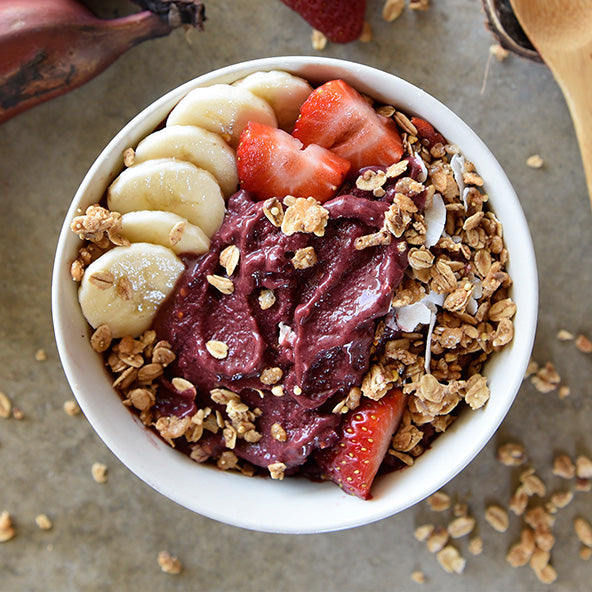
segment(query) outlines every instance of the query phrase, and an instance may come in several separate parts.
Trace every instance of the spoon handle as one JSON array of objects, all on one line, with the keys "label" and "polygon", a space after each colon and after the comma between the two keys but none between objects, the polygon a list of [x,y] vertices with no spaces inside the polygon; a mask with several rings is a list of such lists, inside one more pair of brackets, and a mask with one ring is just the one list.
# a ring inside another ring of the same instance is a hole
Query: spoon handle
[{"label": "spoon handle", "polygon": [[556,78],[562,90],[571,114],[579,144],[590,200],[592,206],[592,60],[586,51],[586,56],[582,53],[570,56],[569,63],[561,72],[556,72]]}]

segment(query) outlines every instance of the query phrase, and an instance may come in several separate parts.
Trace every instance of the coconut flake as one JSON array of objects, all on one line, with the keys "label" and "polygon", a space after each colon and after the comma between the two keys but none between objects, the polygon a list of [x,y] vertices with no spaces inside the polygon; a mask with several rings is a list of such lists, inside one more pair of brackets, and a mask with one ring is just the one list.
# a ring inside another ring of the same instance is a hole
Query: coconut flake
[{"label": "coconut flake", "polygon": [[470,192],[470,188],[466,186],[462,192],[462,201],[464,205],[465,211],[468,209],[468,196]]},{"label": "coconut flake", "polygon": [[396,319],[398,327],[403,331],[408,332],[414,331],[419,324],[429,324],[432,312],[431,312],[430,308],[422,301],[400,307],[396,311]]},{"label": "coconut flake", "polygon": [[434,314],[438,311],[436,307],[442,307],[444,303],[445,299],[445,295],[437,293],[433,291],[431,291],[422,299]]},{"label": "coconut flake", "polygon": [[418,182],[423,183],[427,180],[428,176],[428,172],[427,167],[423,159],[417,152],[414,152],[413,157],[417,163],[420,169],[420,173],[417,179]]},{"label": "coconut flake", "polygon": [[464,192],[465,192],[465,185],[463,177],[463,174],[466,161],[464,156],[460,153],[455,153],[451,158],[450,163],[451,169],[452,167],[454,177],[459,188],[459,192],[463,197],[463,202],[465,202],[465,210],[466,208],[466,204]]},{"label": "coconut flake", "polygon": [[436,313],[432,311],[427,334],[426,337],[426,348],[424,356],[425,363],[424,367],[427,374],[430,374],[431,352],[431,343],[433,332],[435,326],[436,320]]},{"label": "coconut flake", "polygon": [[435,245],[440,239],[444,230],[446,222],[446,208],[443,200],[440,194],[434,194],[430,207],[424,210],[424,219],[426,227],[426,238],[425,247],[428,248]]},{"label": "coconut flake", "polygon": [[477,277],[473,277],[470,281],[473,286],[472,295],[472,297],[478,300],[482,297],[483,289],[483,284],[481,280]]},{"label": "coconut flake", "polygon": [[471,295],[467,303],[467,312],[472,315],[476,314],[478,307],[478,300],[482,297],[483,287],[482,281],[478,277],[474,276],[469,278],[471,283],[473,287],[472,290]]},{"label": "coconut flake", "polygon": [[[395,309],[395,318],[397,326],[400,330],[407,332],[411,332],[415,330],[419,324],[427,325],[432,321],[432,316],[436,314],[438,307],[442,307],[444,300],[444,295],[435,293],[431,291],[419,301],[415,303],[403,306]],[[388,318],[386,324],[389,325]]]}]

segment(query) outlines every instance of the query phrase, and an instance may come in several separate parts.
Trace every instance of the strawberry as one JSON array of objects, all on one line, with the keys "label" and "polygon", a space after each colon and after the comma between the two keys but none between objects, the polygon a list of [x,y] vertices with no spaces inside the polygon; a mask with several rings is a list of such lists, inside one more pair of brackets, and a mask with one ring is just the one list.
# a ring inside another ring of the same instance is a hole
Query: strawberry
[{"label": "strawberry", "polygon": [[367,399],[356,409],[349,412],[342,423],[340,438],[333,446],[319,453],[317,461],[324,474],[343,488],[345,492],[366,499],[370,498],[370,489],[395,432],[406,405],[406,396],[398,389],[392,389],[378,401]]},{"label": "strawberry", "polygon": [[347,43],[358,39],[362,32],[365,18],[366,0],[282,0],[283,3],[298,13],[313,27],[324,34],[330,41],[338,43]]},{"label": "strawberry", "polygon": [[350,163],[345,159],[322,147],[312,144],[304,148],[301,142],[284,131],[254,122],[249,122],[241,134],[237,151],[237,171],[242,188],[253,193],[257,199],[264,200],[273,197],[283,197],[290,195],[297,197],[313,197],[319,201],[325,201],[334,196],[341,185],[350,167]]},{"label": "strawberry", "polygon": [[417,128],[418,136],[423,144],[429,148],[433,147],[436,143],[446,144],[446,139],[438,132],[435,129],[430,123],[418,117],[411,117],[411,123]]},{"label": "strawberry", "polygon": [[399,161],[404,151],[400,135],[393,121],[376,113],[361,94],[344,81],[337,79],[325,83],[312,92],[302,106],[293,134],[306,145],[314,143],[329,149],[350,161],[354,172],[366,166],[388,166]]}]

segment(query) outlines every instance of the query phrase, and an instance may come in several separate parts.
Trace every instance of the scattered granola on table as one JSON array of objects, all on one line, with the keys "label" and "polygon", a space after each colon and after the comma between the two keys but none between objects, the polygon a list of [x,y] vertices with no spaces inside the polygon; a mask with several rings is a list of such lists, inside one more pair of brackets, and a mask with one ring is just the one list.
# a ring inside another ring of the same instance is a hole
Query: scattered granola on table
[{"label": "scattered granola on table", "polygon": [[75,416],[80,414],[81,410],[78,404],[75,400],[68,400],[64,402],[63,408],[65,413],[70,416]]},{"label": "scattered granola on table", "polygon": [[11,517],[8,511],[2,511],[0,514],[0,542],[6,542],[15,537],[16,531],[13,525]]},{"label": "scattered granola on table", "polygon": [[35,517],[35,522],[39,529],[46,531],[53,529],[53,524],[50,518],[45,514],[40,514]]},{"label": "scattered granola on table", "polygon": [[158,555],[157,560],[158,564],[163,572],[168,574],[175,575],[180,574],[183,570],[183,566],[177,557],[172,556],[169,552],[165,551],[161,551]]},{"label": "scattered granola on table", "polygon": [[94,480],[98,483],[105,483],[107,480],[107,467],[104,463],[95,462],[91,468],[91,473]]},{"label": "scattered granola on table", "polygon": [[9,397],[4,393],[0,391],[0,417],[6,419],[10,418],[12,411],[12,403]]}]

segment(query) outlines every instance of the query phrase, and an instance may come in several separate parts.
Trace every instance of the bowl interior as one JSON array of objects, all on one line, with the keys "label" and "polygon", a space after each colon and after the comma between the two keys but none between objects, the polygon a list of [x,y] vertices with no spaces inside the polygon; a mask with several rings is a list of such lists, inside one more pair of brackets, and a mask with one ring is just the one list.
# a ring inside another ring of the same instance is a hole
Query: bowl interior
[{"label": "bowl interior", "polygon": [[[85,177],[69,209],[59,238],[53,275],[52,302],[56,341],[67,379],[85,415],[102,440],[123,463],[140,478],[162,494],[195,512],[226,523],[261,531],[291,533],[310,533],[342,529],[369,523],[396,513],[420,501],[441,487],[467,465],[489,440],[505,416],[519,388],[529,360],[535,333],[538,301],[535,257],[526,221],[514,191],[499,164],[476,134],[445,106],[420,89],[390,74],[359,64],[326,58],[282,57],[257,60],[224,68],[193,80],[165,95],[142,112],[120,131],[99,156]],[[89,328],[80,311],[76,287],[69,274],[70,263],[76,256],[80,241],[69,229],[69,222],[79,211],[100,200],[107,186],[123,168],[122,155],[124,149],[133,146],[159,124],[181,97],[194,87],[235,81],[256,70],[284,69],[318,83],[334,78],[342,78],[360,90],[429,121],[451,142],[457,144],[483,177],[490,202],[504,228],[504,237],[510,256],[508,270],[514,281],[512,296],[517,305],[514,341],[489,362],[484,372],[489,380],[491,398],[482,410],[465,413],[411,468],[380,477],[374,487],[372,501],[363,501],[345,494],[333,483],[314,483],[302,478],[291,478],[280,482],[262,478],[251,478],[196,463],[166,445],[123,406],[114,390],[99,357],[89,345]]]}]

